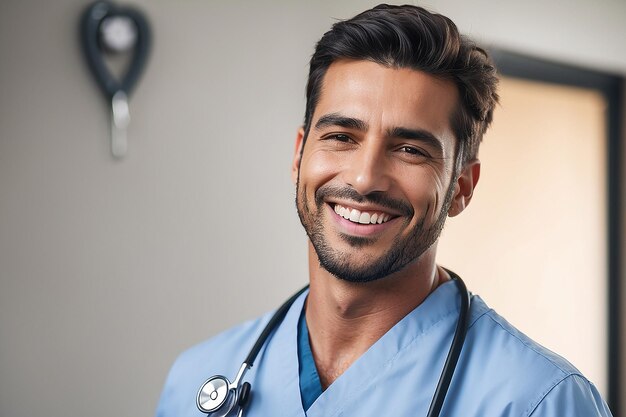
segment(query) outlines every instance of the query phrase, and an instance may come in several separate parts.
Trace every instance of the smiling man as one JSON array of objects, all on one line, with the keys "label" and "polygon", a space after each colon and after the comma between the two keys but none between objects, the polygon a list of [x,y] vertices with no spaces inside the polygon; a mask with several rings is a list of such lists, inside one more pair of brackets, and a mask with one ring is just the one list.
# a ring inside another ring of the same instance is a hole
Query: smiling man
[{"label": "smiling man", "polygon": [[[459,277],[436,264],[437,242],[447,217],[459,215],[471,200],[480,172],[477,149],[497,103],[495,70],[484,51],[460,35],[451,20],[418,7],[381,5],[333,26],[318,43],[310,65],[304,126],[298,131],[292,168],[298,214],[309,239],[309,290],[295,296],[278,313],[241,325],[183,353],[170,371],[156,415],[161,417],[246,415],[251,416],[407,416],[510,417],[610,416],[610,412],[593,385],[565,360],[527,338],[489,308],[477,295],[469,295]],[[236,375],[232,383],[224,376]]]}]

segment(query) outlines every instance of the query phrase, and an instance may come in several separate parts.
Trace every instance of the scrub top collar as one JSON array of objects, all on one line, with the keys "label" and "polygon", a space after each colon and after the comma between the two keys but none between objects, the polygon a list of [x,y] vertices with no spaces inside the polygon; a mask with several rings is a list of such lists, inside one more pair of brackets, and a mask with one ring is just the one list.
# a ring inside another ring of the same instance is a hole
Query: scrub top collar
[{"label": "scrub top collar", "polygon": [[[404,351],[420,345],[420,340],[434,329],[444,325],[446,329],[438,338],[442,338],[440,345],[448,347],[460,309],[460,301],[457,288],[451,280],[441,285],[418,306],[393,327],[375,343],[317,398],[306,413],[307,416],[320,416],[331,417],[337,415],[371,388],[385,371],[391,368],[398,357],[402,356]],[[273,392],[258,396],[252,403],[253,409],[255,402],[262,409],[280,409],[286,417],[304,416],[300,393],[298,352],[297,347],[298,323],[308,291],[295,301],[285,318],[256,361],[258,368],[252,386],[271,386],[271,381],[282,381],[280,392]],[[476,318],[470,316],[470,324]],[[265,407],[271,404],[277,408]],[[433,345],[431,340],[428,345]]]}]

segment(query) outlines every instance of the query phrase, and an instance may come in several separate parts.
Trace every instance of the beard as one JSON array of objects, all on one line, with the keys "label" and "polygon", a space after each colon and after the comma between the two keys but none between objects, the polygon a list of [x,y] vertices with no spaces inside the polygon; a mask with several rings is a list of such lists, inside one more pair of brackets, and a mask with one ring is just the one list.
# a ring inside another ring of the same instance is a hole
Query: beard
[{"label": "beard", "polygon": [[[426,226],[426,219],[429,214],[428,209],[406,236],[397,235],[388,251],[382,255],[360,264],[353,260],[350,254],[332,247],[325,236],[322,218],[326,212],[324,208],[328,197],[340,198],[361,203],[371,203],[401,214],[406,219],[404,225],[408,225],[414,214],[412,206],[401,200],[393,199],[380,192],[362,195],[349,186],[342,187],[329,185],[322,186],[315,192],[315,211],[313,213],[305,185],[301,190],[299,178],[296,187],[296,204],[299,218],[317,254],[321,266],[337,278],[350,282],[363,283],[380,279],[399,271],[416,260],[437,241],[443,229],[448,211],[452,203],[454,180],[450,183],[441,210],[433,224]],[[374,243],[377,238],[354,236],[341,233],[340,237],[355,250]]]}]

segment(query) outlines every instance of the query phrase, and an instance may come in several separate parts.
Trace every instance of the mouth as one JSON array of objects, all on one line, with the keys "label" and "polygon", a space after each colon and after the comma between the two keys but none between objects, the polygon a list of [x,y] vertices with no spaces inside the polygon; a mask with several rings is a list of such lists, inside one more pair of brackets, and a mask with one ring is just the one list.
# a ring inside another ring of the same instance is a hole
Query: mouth
[{"label": "mouth", "polygon": [[344,205],[333,203],[335,204],[330,204],[336,214],[353,223],[365,225],[383,224],[396,217],[398,217],[387,212],[376,210],[361,210]]}]

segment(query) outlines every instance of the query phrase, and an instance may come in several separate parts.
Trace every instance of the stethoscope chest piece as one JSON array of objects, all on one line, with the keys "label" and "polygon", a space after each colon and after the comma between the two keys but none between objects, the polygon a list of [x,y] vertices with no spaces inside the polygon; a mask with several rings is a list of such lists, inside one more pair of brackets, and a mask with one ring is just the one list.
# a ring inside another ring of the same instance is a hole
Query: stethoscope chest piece
[{"label": "stethoscope chest piece", "polygon": [[232,387],[232,385],[227,379],[219,374],[208,379],[202,386],[198,393],[197,400],[197,407],[203,412],[208,414],[212,412],[211,416],[220,417],[226,416],[232,409],[236,402],[236,387]]}]

